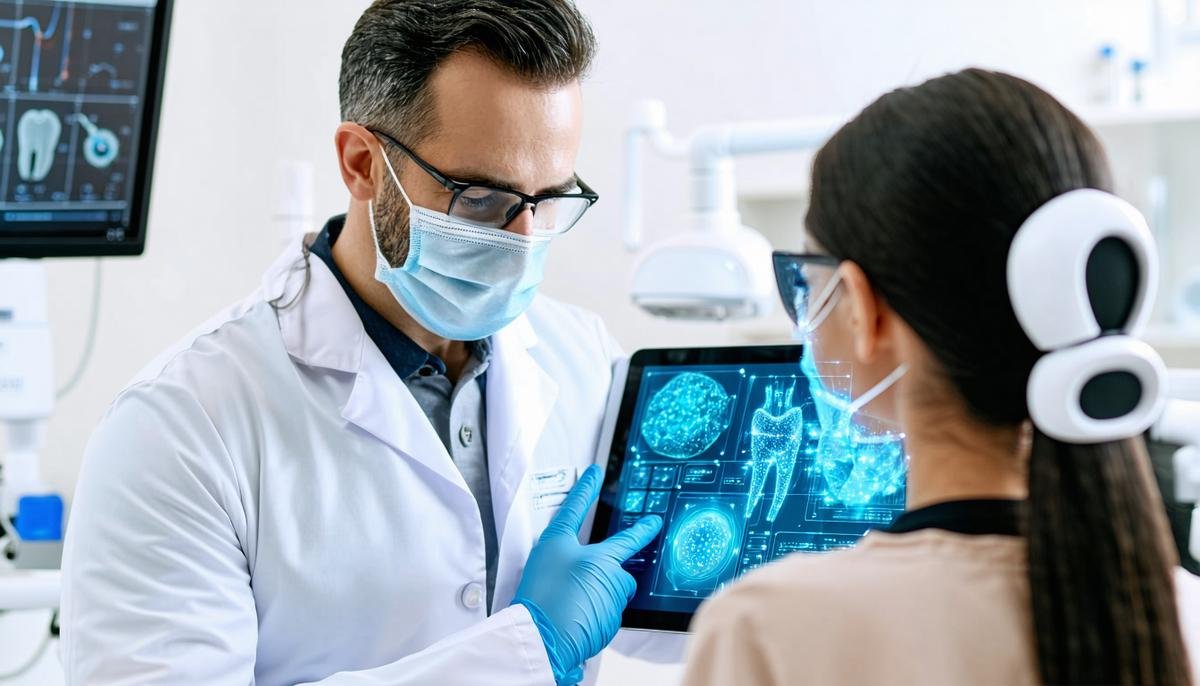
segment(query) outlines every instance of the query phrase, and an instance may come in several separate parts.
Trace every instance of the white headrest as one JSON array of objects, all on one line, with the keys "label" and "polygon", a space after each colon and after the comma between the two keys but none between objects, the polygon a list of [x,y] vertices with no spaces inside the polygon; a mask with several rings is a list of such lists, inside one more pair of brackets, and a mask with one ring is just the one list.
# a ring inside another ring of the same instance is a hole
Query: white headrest
[{"label": "white headrest", "polygon": [[[1007,266],[1008,290],[1018,320],[1036,348],[1048,353],[1033,367],[1026,396],[1031,418],[1041,431],[1057,440],[1074,443],[1098,443],[1131,437],[1146,431],[1162,412],[1166,390],[1166,368],[1157,352],[1136,337],[1144,330],[1157,291],[1158,263],[1154,239],[1142,215],[1131,204],[1100,190],[1082,189],[1059,195],[1034,212],[1019,229],[1010,249]],[[1110,238],[1122,241],[1136,262],[1136,288],[1127,319],[1114,331],[1103,331],[1096,317],[1097,306],[1088,287],[1088,265],[1098,244]]]},{"label": "white headrest", "polygon": [[1008,284],[1011,301],[1021,326],[1040,350],[1049,351],[1096,338],[1101,334],[1087,291],[1086,272],[1089,258],[1098,244],[1106,238],[1118,238],[1127,244],[1138,261],[1140,285],[1135,307],[1123,331],[1137,337],[1144,330],[1156,295],[1158,279],[1158,258],[1153,237],[1142,214],[1127,202],[1106,192],[1092,189],[1082,189],[1066,193],[1051,200],[1032,214],[1021,227],[1011,246],[1008,262]]}]

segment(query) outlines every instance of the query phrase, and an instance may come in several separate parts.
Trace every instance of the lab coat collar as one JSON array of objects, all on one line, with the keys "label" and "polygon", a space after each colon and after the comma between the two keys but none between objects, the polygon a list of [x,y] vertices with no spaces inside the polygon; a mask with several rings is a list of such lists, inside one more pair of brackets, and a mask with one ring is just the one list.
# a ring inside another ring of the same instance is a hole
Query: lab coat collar
[{"label": "lab coat collar", "polygon": [[[280,328],[288,354],[299,363],[354,374],[355,382],[341,413],[344,418],[469,494],[469,488],[418,403],[365,332],[361,321],[339,283],[323,261],[308,254],[299,243],[287,252],[269,269],[264,280],[264,292],[278,307]],[[498,537],[502,536],[518,490],[531,463],[535,449],[556,400],[558,387],[528,352],[540,340],[527,318],[523,315],[493,337],[493,360],[489,367],[486,394],[488,425],[488,450]]]},{"label": "lab coat collar", "polygon": [[[301,246],[286,252],[266,274],[264,291],[277,305],[279,325],[287,352],[297,363],[354,375],[353,385],[341,410],[342,417],[468,494],[469,489],[418,403],[365,331],[361,320],[343,289],[325,263]],[[304,247],[310,243],[312,236],[305,238]]]},{"label": "lab coat collar", "polygon": [[336,279],[320,259],[310,254],[307,247],[316,234],[312,234],[298,241],[281,255],[267,271],[263,280],[263,290],[267,300],[275,305],[285,347],[292,358],[305,365],[353,373],[361,368],[364,342],[367,337],[361,321]]}]

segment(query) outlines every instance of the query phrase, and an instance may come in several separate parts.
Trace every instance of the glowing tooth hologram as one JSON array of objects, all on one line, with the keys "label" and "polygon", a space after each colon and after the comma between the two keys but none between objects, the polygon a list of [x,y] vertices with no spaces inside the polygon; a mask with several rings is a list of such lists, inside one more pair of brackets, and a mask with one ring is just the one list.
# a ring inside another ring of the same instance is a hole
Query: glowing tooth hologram
[{"label": "glowing tooth hologram", "polygon": [[742,525],[730,507],[715,502],[684,506],[682,514],[676,513],[678,518],[668,537],[665,565],[665,573],[670,583],[678,590],[694,589],[698,587],[712,587],[729,568],[738,555]]},{"label": "glowing tooth hologram", "polygon": [[641,425],[641,433],[646,443],[658,454],[675,459],[688,459],[706,452],[729,427],[733,400],[722,385],[708,375],[697,373],[683,373],[670,380],[650,401]]},{"label": "glowing tooth hologram", "polygon": [[762,498],[768,475],[774,467],[775,486],[771,504],[765,520],[773,523],[784,505],[804,438],[804,413],[802,408],[794,405],[796,386],[795,381],[788,382],[781,380],[766,384],[764,404],[755,410],[751,422],[751,445],[750,450],[752,476],[745,516],[750,516]]},{"label": "glowing tooth hologram", "polygon": [[18,157],[17,161],[18,173],[21,179],[26,182],[41,182],[47,178],[54,165],[56,150],[62,134],[62,122],[54,111],[43,109],[32,109],[25,112],[18,121],[17,132]]}]

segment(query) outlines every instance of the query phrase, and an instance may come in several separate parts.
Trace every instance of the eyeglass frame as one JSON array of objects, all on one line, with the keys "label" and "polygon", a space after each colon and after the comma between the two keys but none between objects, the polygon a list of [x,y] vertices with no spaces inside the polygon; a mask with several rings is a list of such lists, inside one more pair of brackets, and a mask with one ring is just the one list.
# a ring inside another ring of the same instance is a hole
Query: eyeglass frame
[{"label": "eyeglass frame", "polygon": [[[780,268],[782,264],[793,265],[809,264],[837,269],[844,260],[830,255],[814,253],[799,253],[783,251],[772,251],[772,265],[776,282],[777,290],[785,310],[794,325],[799,326],[798,315],[794,303],[789,304],[783,290]],[[824,307],[824,301],[830,297],[823,292],[817,296],[824,297],[820,305]],[[826,290],[832,290],[828,286]]]},{"label": "eyeglass frame", "polygon": [[506,193],[520,198],[522,202],[511,215],[504,224],[498,227],[482,227],[503,230],[527,208],[531,208],[535,217],[537,205],[545,201],[557,199],[584,199],[589,201],[587,206],[570,226],[560,232],[549,234],[556,236],[564,235],[574,228],[591,207],[599,201],[599,195],[575,173],[574,180],[579,185],[580,193],[555,193],[531,195],[512,189],[480,183],[469,183],[455,180],[446,175],[431,164],[425,161],[409,148],[388,133],[369,127],[364,127],[371,133],[382,138],[400,150],[446,190],[453,193],[449,206],[446,213],[452,214],[455,204],[463,193],[470,188],[482,188],[490,191]]}]

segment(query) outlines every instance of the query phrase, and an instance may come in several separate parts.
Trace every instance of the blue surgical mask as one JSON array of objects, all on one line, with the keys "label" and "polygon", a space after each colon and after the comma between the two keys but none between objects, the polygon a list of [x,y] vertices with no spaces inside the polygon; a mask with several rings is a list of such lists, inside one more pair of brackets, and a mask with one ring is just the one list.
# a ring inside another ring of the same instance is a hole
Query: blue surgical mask
[{"label": "blue surgical mask", "polygon": [[884,419],[862,415],[861,410],[898,381],[908,370],[902,365],[857,399],[851,399],[849,389],[831,390],[816,369],[811,345],[805,345],[801,361],[801,371],[808,380],[820,427],[815,462],[826,483],[825,499],[830,504],[838,503],[850,506],[865,506],[875,497],[894,494],[905,485],[907,458],[904,448],[904,434]]},{"label": "blue surgical mask", "polygon": [[447,214],[416,206],[407,195],[389,159],[384,154],[384,161],[393,180],[409,208],[409,253],[403,265],[393,268],[381,252],[373,202],[368,204],[377,262],[375,278],[386,286],[409,315],[428,331],[448,340],[473,341],[492,336],[521,316],[530,306],[544,277],[544,266],[550,239],[475,226]]}]

